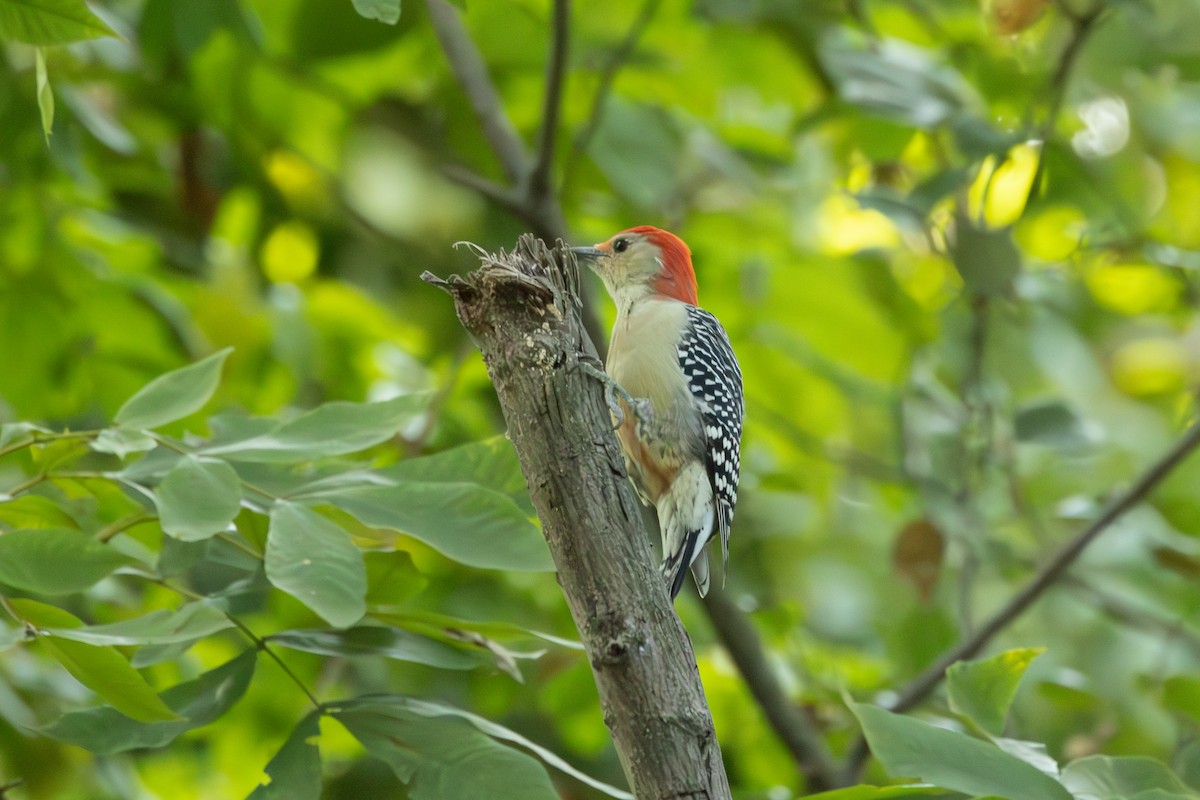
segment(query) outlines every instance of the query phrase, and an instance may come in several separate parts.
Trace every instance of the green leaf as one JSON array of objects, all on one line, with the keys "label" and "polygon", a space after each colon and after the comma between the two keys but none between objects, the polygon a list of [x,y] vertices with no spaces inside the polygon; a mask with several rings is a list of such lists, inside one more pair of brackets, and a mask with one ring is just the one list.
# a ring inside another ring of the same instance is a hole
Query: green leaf
[{"label": "green leaf", "polygon": [[14,447],[34,441],[36,433],[51,433],[48,429],[30,422],[0,423],[0,449]]},{"label": "green leaf", "polygon": [[1200,677],[1189,675],[1176,675],[1166,679],[1162,686],[1162,705],[1167,709],[1187,714],[1193,719],[1200,720]]},{"label": "green leaf", "polygon": [[1062,774],[1062,783],[1076,795],[1093,797],[1102,800],[1120,800],[1148,790],[1159,790],[1188,797],[1200,797],[1197,793],[1190,789],[1164,764],[1151,758],[1132,756],[1123,757],[1089,756],[1072,762],[1065,767]]},{"label": "green leaf", "polygon": [[1006,717],[1021,679],[1030,663],[1044,652],[1046,648],[1024,648],[1010,650],[985,660],[956,662],[947,669],[946,678],[950,709],[978,724],[985,731],[998,735],[1003,732]]},{"label": "green leaf", "polygon": [[54,94],[49,82],[45,59],[45,54],[42,46],[35,49],[36,78],[37,98],[44,135],[48,143],[52,132],[54,115]]},{"label": "green leaf", "polygon": [[10,39],[36,45],[54,45],[107,36],[118,36],[108,25],[90,11],[83,0],[0,0],[0,39]]},{"label": "green leaf", "polygon": [[362,16],[369,19],[374,19],[390,25],[396,24],[400,18],[401,8],[401,0],[353,0],[353,4],[357,12]]},{"label": "green leaf", "polygon": [[0,582],[21,590],[50,595],[68,594],[87,589],[119,567],[132,563],[131,559],[111,547],[96,541],[80,531],[64,528],[46,528],[42,529],[20,529],[0,534]]},{"label": "green leaf", "polygon": [[162,747],[187,731],[207,724],[219,718],[241,698],[249,685],[255,669],[257,650],[250,649],[225,664],[194,679],[164,691],[161,696],[164,703],[183,720],[143,724],[136,722],[109,708],[99,708],[66,714],[39,731],[52,738],[77,745],[99,755],[106,755],[138,749]]},{"label": "green leaf", "polygon": [[1058,399],[1027,404],[1018,409],[1014,419],[1014,432],[1018,441],[1067,448],[1080,446],[1087,443],[1089,438],[1078,416],[1070,406]]},{"label": "green leaf", "polygon": [[66,527],[77,531],[79,526],[75,519],[55,502],[46,497],[33,494],[24,494],[14,499],[0,503],[0,522],[12,528],[31,528],[42,529]]},{"label": "green leaf", "polygon": [[235,461],[284,462],[313,459],[355,452],[385,441],[427,407],[430,398],[428,394],[402,396],[387,401],[372,403],[329,402],[294,419],[277,425],[273,431],[246,439],[214,445],[202,450],[207,455],[221,455]]},{"label": "green leaf", "polygon": [[39,629],[39,640],[62,666],[81,683],[94,691],[116,710],[133,719],[142,722],[155,722],[179,719],[178,715],[167,706],[121,653],[112,647],[100,647],[43,634],[45,629],[79,627],[83,624],[81,620],[58,608],[27,599],[10,599],[9,604],[23,620]]},{"label": "green leaf", "polygon": [[7,650],[19,643],[27,640],[29,636],[25,627],[21,626],[10,626],[0,621],[0,652]]},{"label": "green leaf", "polygon": [[270,778],[269,783],[258,786],[249,796],[248,800],[318,800],[322,789],[320,751],[314,740],[320,737],[319,712],[312,712],[297,725],[288,739],[268,764],[265,771]]},{"label": "green leaf", "polygon": [[902,41],[891,39],[868,39],[844,29],[832,28],[820,43],[819,55],[843,100],[881,117],[912,127],[927,129],[948,121],[978,104],[971,86],[954,70],[938,63],[930,52]]},{"label": "green leaf", "polygon": [[632,794],[594,779],[576,769],[553,752],[496,723],[452,706],[394,695],[370,695],[339,703],[333,715],[376,757],[388,764],[402,781],[413,783],[412,797],[421,800],[450,800],[461,797],[517,798],[539,798],[550,784],[544,771],[531,757],[499,744],[492,739],[514,743],[535,753],[546,763],[589,786],[621,800],[633,800]]},{"label": "green leaf", "polygon": [[408,459],[374,472],[400,483],[411,481],[424,482],[475,483],[509,496],[531,517],[535,514],[516,452],[510,440],[503,436],[496,436],[484,440],[473,442],[426,456]]},{"label": "green leaf", "polygon": [[118,410],[114,421],[124,428],[151,429],[179,419],[197,411],[211,398],[219,383],[222,366],[233,348],[225,348],[197,362],[157,377],[136,393]]},{"label": "green leaf", "polygon": [[660,104],[633,102],[616,93],[607,102],[606,109],[589,147],[588,154],[614,189],[640,208],[661,208],[674,192],[678,177],[681,154],[687,150],[682,133],[669,112]]},{"label": "green leaf", "polygon": [[927,800],[949,800],[961,798],[959,793],[949,793],[942,789],[925,785],[878,787],[867,785],[860,785],[805,796],[805,800],[890,800],[894,798],[921,797]]},{"label": "green leaf", "polygon": [[211,603],[200,601],[187,604],[175,611],[161,609],[133,619],[107,624],[67,628],[46,628],[44,632],[57,637],[95,645],[160,645],[194,641],[217,632],[231,628],[233,624],[225,613]]},{"label": "green leaf", "polygon": [[90,444],[91,449],[96,452],[113,454],[122,459],[133,453],[150,451],[156,447],[157,443],[154,438],[141,430],[117,427],[103,430]]},{"label": "green leaf", "polygon": [[554,565],[540,530],[510,497],[474,484],[405,482],[393,487],[360,487],[329,494],[329,502],[351,514],[366,525],[398,531],[420,539],[451,559],[474,567],[518,571],[553,571]]},{"label": "green leaf", "polygon": [[326,655],[353,656],[374,655],[446,669],[467,670],[481,665],[481,658],[421,635],[388,627],[363,625],[340,631],[302,630],[286,631],[267,637],[270,641],[296,650]]},{"label": "green leaf", "polygon": [[365,612],[366,576],[362,553],[352,542],[347,532],[330,520],[303,506],[283,501],[275,504],[272,509],[265,558],[266,575],[273,585],[294,596],[335,627],[347,627],[361,618]]},{"label": "green leaf", "polygon": [[442,614],[413,609],[399,612],[372,612],[372,617],[391,624],[420,632],[424,632],[452,630],[474,632],[488,637],[500,639],[533,639],[551,643],[571,650],[584,651],[584,645],[577,640],[560,637],[506,622],[479,622]]},{"label": "green leaf", "polygon": [[991,745],[957,732],[937,727],[913,718],[895,714],[871,705],[851,703],[851,708],[861,723],[872,752],[893,777],[914,777],[934,785],[973,796],[1019,797],[1023,800],[1072,800],[1072,796],[1056,781],[1023,761]]},{"label": "green leaf", "polygon": [[1008,229],[990,230],[979,228],[963,214],[959,213],[956,218],[953,258],[954,265],[972,294],[981,297],[989,297],[1006,293],[1020,270],[1020,256]]},{"label": "green leaf", "polygon": [[185,541],[194,541],[208,538],[228,528],[239,511],[242,494],[239,477],[233,467],[221,460],[188,456],[179,460],[165,475],[154,492],[163,531]]}]

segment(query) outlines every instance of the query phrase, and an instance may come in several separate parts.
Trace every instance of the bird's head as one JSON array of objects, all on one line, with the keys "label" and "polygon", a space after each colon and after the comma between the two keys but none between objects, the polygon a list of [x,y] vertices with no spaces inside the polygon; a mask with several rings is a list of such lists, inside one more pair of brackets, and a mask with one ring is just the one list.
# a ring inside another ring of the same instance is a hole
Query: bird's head
[{"label": "bird's head", "polygon": [[621,298],[636,299],[655,296],[672,298],[693,305],[697,305],[697,283],[691,260],[690,250],[682,240],[670,232],[651,226],[639,226],[619,232],[606,241],[590,247],[576,247],[571,250],[601,277],[610,295],[620,303]]}]

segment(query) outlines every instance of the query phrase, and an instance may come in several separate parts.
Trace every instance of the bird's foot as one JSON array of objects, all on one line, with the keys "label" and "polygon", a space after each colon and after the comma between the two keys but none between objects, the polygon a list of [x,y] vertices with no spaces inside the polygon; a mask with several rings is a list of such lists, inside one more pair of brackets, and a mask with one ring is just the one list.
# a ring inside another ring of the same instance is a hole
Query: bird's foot
[{"label": "bird's foot", "polygon": [[636,398],[599,366],[599,360],[591,356],[581,354],[574,366],[604,385],[605,401],[615,421],[614,428],[619,427],[623,424],[625,415],[619,400],[623,400],[632,411],[640,426],[647,426],[652,418],[652,405],[648,398]]}]

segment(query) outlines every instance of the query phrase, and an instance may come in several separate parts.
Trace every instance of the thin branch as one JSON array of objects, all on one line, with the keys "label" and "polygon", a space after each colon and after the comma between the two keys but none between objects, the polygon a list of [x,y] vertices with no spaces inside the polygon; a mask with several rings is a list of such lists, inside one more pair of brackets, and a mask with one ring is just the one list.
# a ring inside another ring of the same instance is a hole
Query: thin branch
[{"label": "thin branch", "polygon": [[[896,699],[888,707],[891,711],[902,712],[915,706],[927,697],[941,681],[947,668],[955,662],[972,657],[985,647],[997,634],[1012,623],[1048,589],[1062,578],[1067,570],[1093,540],[1123,514],[1144,500],[1153,489],[1180,463],[1200,445],[1200,423],[1196,423],[1181,437],[1171,450],[1142,474],[1129,489],[1108,503],[1098,517],[1082,531],[1062,546],[1058,553],[1037,572],[1034,577],[972,635],[941,655],[937,660],[900,691]],[[846,773],[852,777],[858,774],[868,754],[865,742],[860,738],[851,749],[847,758]]]},{"label": "thin branch", "polygon": [[1050,100],[1046,117],[1037,136],[1042,143],[1033,177],[1029,187],[1025,203],[1026,209],[1036,198],[1045,166],[1046,142],[1052,134],[1064,101],[1071,72],[1085,43],[1108,7],[1103,3],[1098,1],[1093,8],[1082,14],[1070,13],[1060,2],[1059,9],[1073,24],[1072,35],[1061,55],[1057,66],[1049,82]]},{"label": "thin branch", "polygon": [[443,173],[449,179],[467,188],[474,190],[512,212],[520,215],[523,211],[521,198],[508,187],[484,177],[465,167],[454,165],[450,165],[444,168]]},{"label": "thin branch", "polygon": [[465,26],[457,10],[447,0],[425,0],[434,30],[459,84],[465,92],[478,119],[485,137],[499,161],[507,179],[515,185],[529,173],[529,159],[518,133],[504,110],[498,94],[488,74],[483,58]]},{"label": "thin branch", "polygon": [[558,125],[560,118],[569,40],[570,0],[553,0],[553,25],[549,57],[547,61],[545,73],[545,92],[541,131],[536,155],[528,183],[528,196],[532,198],[547,196],[551,191],[550,176],[553,164]]},{"label": "thin branch", "polygon": [[599,128],[602,122],[614,81],[617,74],[633,53],[642,34],[657,10],[661,0],[645,0],[636,17],[616,49],[611,54],[601,71],[599,81],[593,97],[587,122],[584,127],[575,137],[566,169],[568,177],[573,171],[574,166],[586,151]]},{"label": "thin branch", "polygon": [[1185,623],[1186,615],[1178,618],[1163,617],[1146,610],[1141,609],[1079,577],[1068,575],[1063,580],[1064,585],[1085,598],[1088,604],[1098,609],[1109,618],[1138,632],[1144,632],[1150,629],[1157,629],[1166,637],[1182,643],[1195,655],[1200,656],[1200,633]]},{"label": "thin branch", "polygon": [[123,517],[117,520],[100,530],[95,537],[96,541],[106,543],[119,534],[139,524],[156,519],[157,515],[148,511],[142,510]]},{"label": "thin branch", "polygon": [[723,645],[729,653],[772,728],[791,753],[806,780],[806,790],[810,793],[831,789],[837,786],[835,765],[819,731],[809,718],[788,697],[765,656],[762,642],[751,621],[736,605],[725,590],[715,588],[701,601]]},{"label": "thin branch", "polygon": [[[244,622],[228,611],[224,611],[226,618],[245,636],[254,644],[257,650],[264,653],[275,662],[308,699],[318,712],[324,712],[325,707],[317,698],[313,692],[269,646],[266,640],[256,635]],[[194,601],[202,601],[208,598],[204,595],[193,591],[187,588],[172,583],[162,577],[146,575],[147,579]]]},{"label": "thin branch", "polygon": [[443,385],[432,398],[426,410],[421,427],[415,434],[408,438],[402,438],[402,444],[407,457],[417,456],[421,454],[434,430],[447,401],[458,384],[464,365],[471,354],[475,352],[473,343],[468,336],[464,335],[460,338],[454,353],[448,376]]}]

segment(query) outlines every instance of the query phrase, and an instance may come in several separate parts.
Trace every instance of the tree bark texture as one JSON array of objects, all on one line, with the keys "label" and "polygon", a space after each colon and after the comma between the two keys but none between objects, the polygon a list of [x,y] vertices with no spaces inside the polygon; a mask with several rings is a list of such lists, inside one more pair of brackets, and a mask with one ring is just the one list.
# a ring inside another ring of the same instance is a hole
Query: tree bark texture
[{"label": "tree bark texture", "polygon": [[452,294],[457,314],[482,351],[558,573],[558,578],[591,664],[604,716],[633,793],[640,800],[716,800],[730,797],[728,782],[690,641],[668,597],[665,583],[655,567],[638,502],[629,484],[600,381],[578,367],[581,361],[594,362],[595,351],[581,324],[577,266],[561,241],[553,248],[526,234],[511,254],[479,251],[482,267],[465,277],[453,276],[446,282],[427,273],[422,277]]}]

